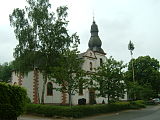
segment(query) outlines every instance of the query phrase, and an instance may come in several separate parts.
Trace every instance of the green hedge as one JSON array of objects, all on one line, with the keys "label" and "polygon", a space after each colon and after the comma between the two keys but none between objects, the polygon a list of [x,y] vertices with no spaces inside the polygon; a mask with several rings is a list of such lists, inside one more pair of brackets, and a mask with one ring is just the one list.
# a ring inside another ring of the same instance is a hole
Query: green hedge
[{"label": "green hedge", "polygon": [[25,107],[24,109],[26,102],[26,96],[27,98],[26,90],[20,87],[21,86],[12,85],[0,82],[0,119],[2,120],[2,119],[6,120],[12,118],[12,120],[16,119],[17,117],[25,111]]},{"label": "green hedge", "polygon": [[[128,102],[119,102],[117,103],[112,104],[92,105],[88,105],[74,106],[70,107],[66,106],[57,106],[49,105],[33,104],[29,104],[27,105],[27,109],[26,113],[31,114],[36,114],[49,117],[57,117],[55,116],[62,117],[69,117],[78,118],[88,116],[99,114],[105,113],[116,112],[121,110],[130,109],[135,109],[144,107],[145,106],[140,106],[138,102],[138,105],[137,102],[132,103]],[[133,107],[134,106],[136,107]]]},{"label": "green hedge", "polygon": [[132,105],[130,105],[132,109],[143,108],[145,107],[145,101],[141,100],[136,100],[138,101],[133,101],[129,103]]}]

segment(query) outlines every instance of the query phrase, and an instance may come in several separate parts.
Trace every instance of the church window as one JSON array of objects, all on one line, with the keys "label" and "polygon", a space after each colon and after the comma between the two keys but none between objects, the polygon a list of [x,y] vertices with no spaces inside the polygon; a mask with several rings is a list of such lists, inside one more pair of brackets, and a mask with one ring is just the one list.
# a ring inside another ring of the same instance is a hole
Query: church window
[{"label": "church window", "polygon": [[52,96],[53,94],[53,84],[50,82],[48,82],[47,85],[47,96]]},{"label": "church window", "polygon": [[103,62],[102,58],[100,58],[100,66],[102,66]]},{"label": "church window", "polygon": [[92,71],[93,68],[92,63],[91,61],[90,63],[90,70]]},{"label": "church window", "polygon": [[17,85],[17,82],[14,82],[14,85]]},{"label": "church window", "polygon": [[90,51],[90,56],[92,56],[92,53]]},{"label": "church window", "polygon": [[83,95],[83,84],[80,80],[79,83],[79,95]]}]

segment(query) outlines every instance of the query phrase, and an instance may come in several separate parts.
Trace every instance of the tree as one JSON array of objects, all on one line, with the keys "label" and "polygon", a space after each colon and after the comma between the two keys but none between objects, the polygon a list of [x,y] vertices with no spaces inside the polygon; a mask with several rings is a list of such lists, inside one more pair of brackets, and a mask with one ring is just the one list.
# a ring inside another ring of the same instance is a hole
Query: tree
[{"label": "tree", "polygon": [[134,46],[134,45],[131,41],[131,39],[128,45],[128,50],[130,50],[131,55],[133,55],[133,51],[135,47]]},{"label": "tree", "polygon": [[64,92],[68,93],[69,99],[69,104],[71,107],[72,103],[72,95],[73,95],[78,92],[78,88],[82,86],[79,85],[81,85],[84,83],[85,79],[85,72],[83,71],[81,65],[82,67],[83,60],[78,57],[78,53],[77,48],[75,48],[72,50],[69,49],[63,53],[65,54],[60,58],[59,62],[59,66],[51,68],[53,71],[51,77],[56,79],[53,81],[63,87],[59,88],[56,89],[62,91],[60,92]]},{"label": "tree", "polygon": [[143,85],[141,85],[137,82],[126,81],[128,82],[126,82],[127,88],[128,98],[131,100],[136,100],[140,99],[147,100],[153,97],[154,97],[153,92],[151,85],[147,84]]},{"label": "tree", "polygon": [[125,92],[125,87],[123,75],[123,68],[125,68],[125,66],[122,61],[116,61],[114,58],[110,57],[110,58],[105,60],[107,61],[102,65],[96,69],[96,71],[95,75],[92,76],[93,80],[95,80],[97,84],[96,87],[97,85],[96,89],[101,92],[99,92],[99,96],[106,97],[107,95],[108,101],[109,104],[111,101],[115,101],[119,99],[119,98],[124,96]]},{"label": "tree", "polygon": [[58,66],[58,64],[59,56],[63,55],[63,52],[70,47],[71,43],[75,41],[79,41],[76,34],[74,34],[70,36],[67,29],[68,21],[66,20],[67,14],[67,9],[69,9],[65,6],[61,7],[63,6],[57,8],[56,13],[52,12],[50,12],[51,10],[51,5],[48,0],[27,0],[28,5],[23,9],[16,8],[10,16],[10,21],[11,25],[14,29],[15,35],[19,43],[18,44],[15,49],[14,54],[15,60],[14,62],[14,66],[17,71],[21,73],[26,73],[29,71],[33,70],[34,68],[38,68],[43,75],[44,77],[43,87],[42,94],[41,102],[44,103],[44,93],[45,87],[48,77],[51,73],[50,67]]},{"label": "tree", "polygon": [[127,70],[125,77],[126,75],[126,80],[130,82],[133,82],[132,75],[131,77],[132,69],[132,62],[134,63],[135,75],[135,80],[141,87],[148,86],[148,88],[151,88],[153,94],[153,90],[155,94],[156,93],[157,96],[160,91],[160,87],[159,86],[160,82],[160,78],[159,67],[160,69],[159,61],[154,58],[152,58],[148,56],[141,56],[136,59],[132,59],[129,63],[128,68],[128,72]]},{"label": "tree", "polygon": [[11,82],[11,77],[13,68],[12,63],[6,63],[8,62],[5,63],[1,65],[0,66],[0,81],[2,82],[6,82],[7,83]]},{"label": "tree", "polygon": [[[128,45],[128,50],[130,50],[131,58],[132,60],[133,58],[132,54],[133,56],[134,44],[130,41]],[[131,61],[132,65],[132,69],[133,81],[135,81],[134,72],[134,68],[133,61]]]}]

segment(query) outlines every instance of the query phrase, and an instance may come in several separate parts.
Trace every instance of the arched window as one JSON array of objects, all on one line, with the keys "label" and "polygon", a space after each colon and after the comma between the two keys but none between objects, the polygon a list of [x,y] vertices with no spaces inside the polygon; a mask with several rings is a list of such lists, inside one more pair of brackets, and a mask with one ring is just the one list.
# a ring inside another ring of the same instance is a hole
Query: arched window
[{"label": "arched window", "polygon": [[48,82],[47,85],[47,96],[52,96],[53,94],[53,84],[50,82]]},{"label": "arched window", "polygon": [[100,66],[102,66],[103,62],[102,58],[100,58]]},{"label": "arched window", "polygon": [[90,63],[90,70],[92,71],[93,68],[92,63],[91,61]]},{"label": "arched window", "polygon": [[17,85],[17,82],[14,82],[14,85]]}]

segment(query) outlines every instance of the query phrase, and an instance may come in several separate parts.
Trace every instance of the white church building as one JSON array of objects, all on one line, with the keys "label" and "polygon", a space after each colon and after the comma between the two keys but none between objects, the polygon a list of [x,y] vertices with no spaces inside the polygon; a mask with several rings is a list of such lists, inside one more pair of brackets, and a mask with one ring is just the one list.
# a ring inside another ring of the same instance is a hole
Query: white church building
[{"label": "white church building", "polygon": [[[89,47],[87,51],[79,55],[80,58],[84,59],[84,62],[82,66],[82,69],[88,72],[94,72],[94,68],[96,68],[100,66],[106,59],[106,54],[101,47],[102,43],[98,35],[99,29],[98,31],[98,27],[95,22],[94,20],[91,26],[91,30],[90,31],[91,35],[90,39],[88,43],[88,47]],[[40,103],[41,98],[42,94],[43,82],[44,82],[42,74],[37,70],[35,69],[34,71],[30,71],[27,76],[17,75],[14,71],[12,74],[12,84],[17,84],[26,88],[28,96],[33,103]],[[54,89],[49,89],[51,88],[60,87],[52,81],[48,80],[46,84],[44,98],[44,103],[49,104],[60,104],[64,105],[69,103],[68,98],[69,97],[67,93],[62,93],[64,92],[57,91]],[[99,97],[95,96],[96,93],[97,92],[92,89],[82,89],[84,90],[80,93],[77,93],[73,95],[72,96],[72,104],[74,104],[74,105],[78,104],[78,100],[82,98],[86,99],[86,104],[90,104],[94,102],[92,101],[96,101],[96,103],[102,103],[103,101],[106,103],[108,103],[107,98]],[[124,99],[127,99],[127,96],[125,95]]]}]

